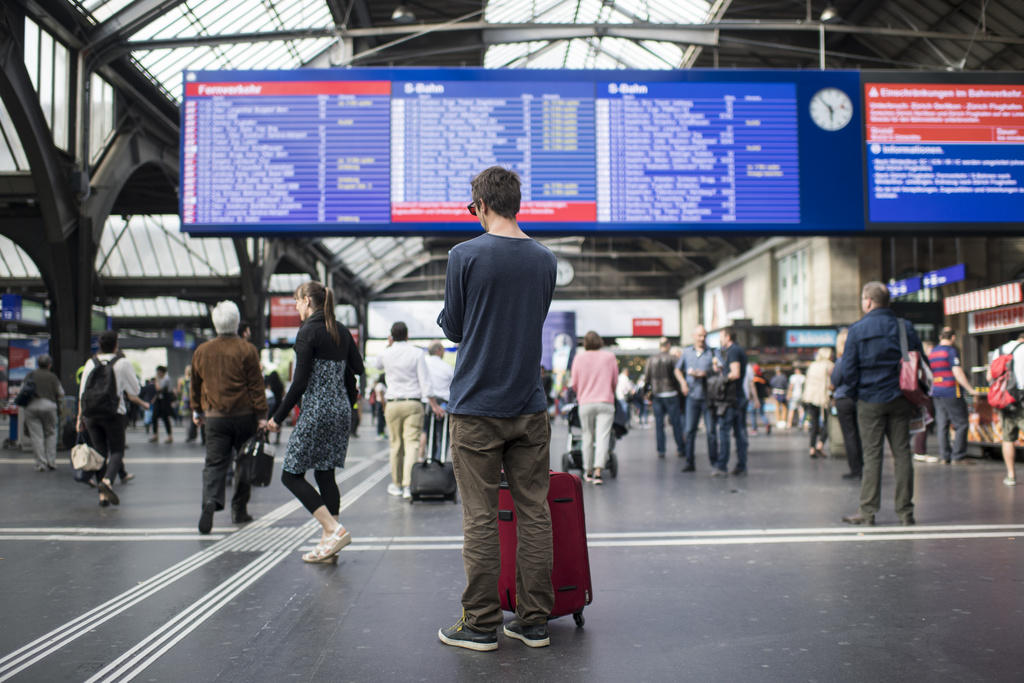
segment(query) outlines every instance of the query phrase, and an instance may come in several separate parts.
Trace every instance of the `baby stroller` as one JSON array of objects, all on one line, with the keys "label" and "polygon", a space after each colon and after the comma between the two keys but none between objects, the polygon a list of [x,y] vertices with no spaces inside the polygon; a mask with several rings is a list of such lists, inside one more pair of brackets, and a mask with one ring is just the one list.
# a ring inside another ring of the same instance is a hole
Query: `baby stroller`
[{"label": "baby stroller", "polygon": [[[572,470],[583,471],[582,446],[582,431],[577,404],[566,405],[567,411],[566,415],[568,423],[567,451],[562,455],[562,472],[568,472]],[[618,462],[614,449],[616,441],[628,432],[628,414],[617,400],[615,406],[615,415],[610,440],[608,457],[604,468],[612,478],[617,478]]]}]

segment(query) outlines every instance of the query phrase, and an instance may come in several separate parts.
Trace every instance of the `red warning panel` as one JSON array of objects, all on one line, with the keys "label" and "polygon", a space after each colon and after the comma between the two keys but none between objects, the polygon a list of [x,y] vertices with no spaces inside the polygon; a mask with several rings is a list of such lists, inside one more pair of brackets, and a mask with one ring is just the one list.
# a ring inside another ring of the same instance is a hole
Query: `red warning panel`
[{"label": "red warning panel", "polygon": [[868,143],[1024,143],[1024,86],[956,84],[916,84],[866,83],[865,87],[866,135]]}]

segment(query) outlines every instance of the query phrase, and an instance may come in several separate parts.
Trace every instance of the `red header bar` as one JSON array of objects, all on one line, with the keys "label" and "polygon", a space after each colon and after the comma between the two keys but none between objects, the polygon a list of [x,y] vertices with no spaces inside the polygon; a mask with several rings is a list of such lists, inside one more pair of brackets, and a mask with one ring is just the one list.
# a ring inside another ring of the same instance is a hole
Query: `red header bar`
[{"label": "red header bar", "polygon": [[185,94],[189,97],[211,97],[216,96],[239,97],[247,96],[306,95],[391,95],[391,81],[265,81],[263,82],[186,83]]},{"label": "red header bar", "polygon": [[911,143],[916,142],[986,142],[1003,143],[1024,142],[1024,86],[1008,85],[866,83],[865,88],[867,142]]}]

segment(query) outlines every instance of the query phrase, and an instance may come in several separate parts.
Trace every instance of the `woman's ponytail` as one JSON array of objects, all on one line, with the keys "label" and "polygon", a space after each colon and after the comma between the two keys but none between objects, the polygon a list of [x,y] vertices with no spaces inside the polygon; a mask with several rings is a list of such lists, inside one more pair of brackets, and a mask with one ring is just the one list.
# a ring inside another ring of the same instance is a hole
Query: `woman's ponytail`
[{"label": "woman's ponytail", "polygon": [[335,316],[335,311],[334,298],[331,289],[325,287],[325,297],[323,310],[324,314],[325,325],[329,334],[336,345],[341,345],[341,336],[337,328],[337,322]]}]

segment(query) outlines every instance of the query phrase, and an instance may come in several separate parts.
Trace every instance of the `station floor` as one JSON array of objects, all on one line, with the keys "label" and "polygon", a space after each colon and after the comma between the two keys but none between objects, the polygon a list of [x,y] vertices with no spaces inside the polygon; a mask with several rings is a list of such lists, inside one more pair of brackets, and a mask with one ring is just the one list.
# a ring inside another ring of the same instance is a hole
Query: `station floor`
[{"label": "station floor", "polygon": [[[457,620],[464,577],[461,556],[461,507],[450,503],[410,503],[387,496],[387,447],[365,423],[341,471],[342,519],[355,538],[333,565],[305,565],[298,556],[317,536],[308,516],[279,482],[255,491],[250,509],[258,521],[236,528],[227,513],[217,513],[211,536],[197,534],[203,448],[182,443],[149,445],[141,431],[129,431],[128,469],[136,479],[119,487],[120,507],[100,508],[94,490],[73,481],[65,452],[56,472],[36,473],[26,452],[0,451],[0,597],[0,681],[400,681],[1020,681],[1024,662],[1024,487],[1003,487],[1001,465],[990,459],[965,468],[915,463],[918,527],[900,527],[893,512],[891,466],[887,460],[879,527],[847,528],[839,518],[856,510],[858,486],[841,478],[845,462],[808,459],[804,433],[752,435],[748,477],[711,478],[702,436],[697,438],[698,472],[682,474],[678,457],[656,458],[653,429],[636,428],[618,444],[619,477],[584,489],[594,594],[581,629],[568,617],[551,621],[552,647],[534,650],[500,635],[498,652],[478,653],[439,644],[436,630]],[[565,425],[555,425],[551,457],[556,468],[566,440]]]}]

